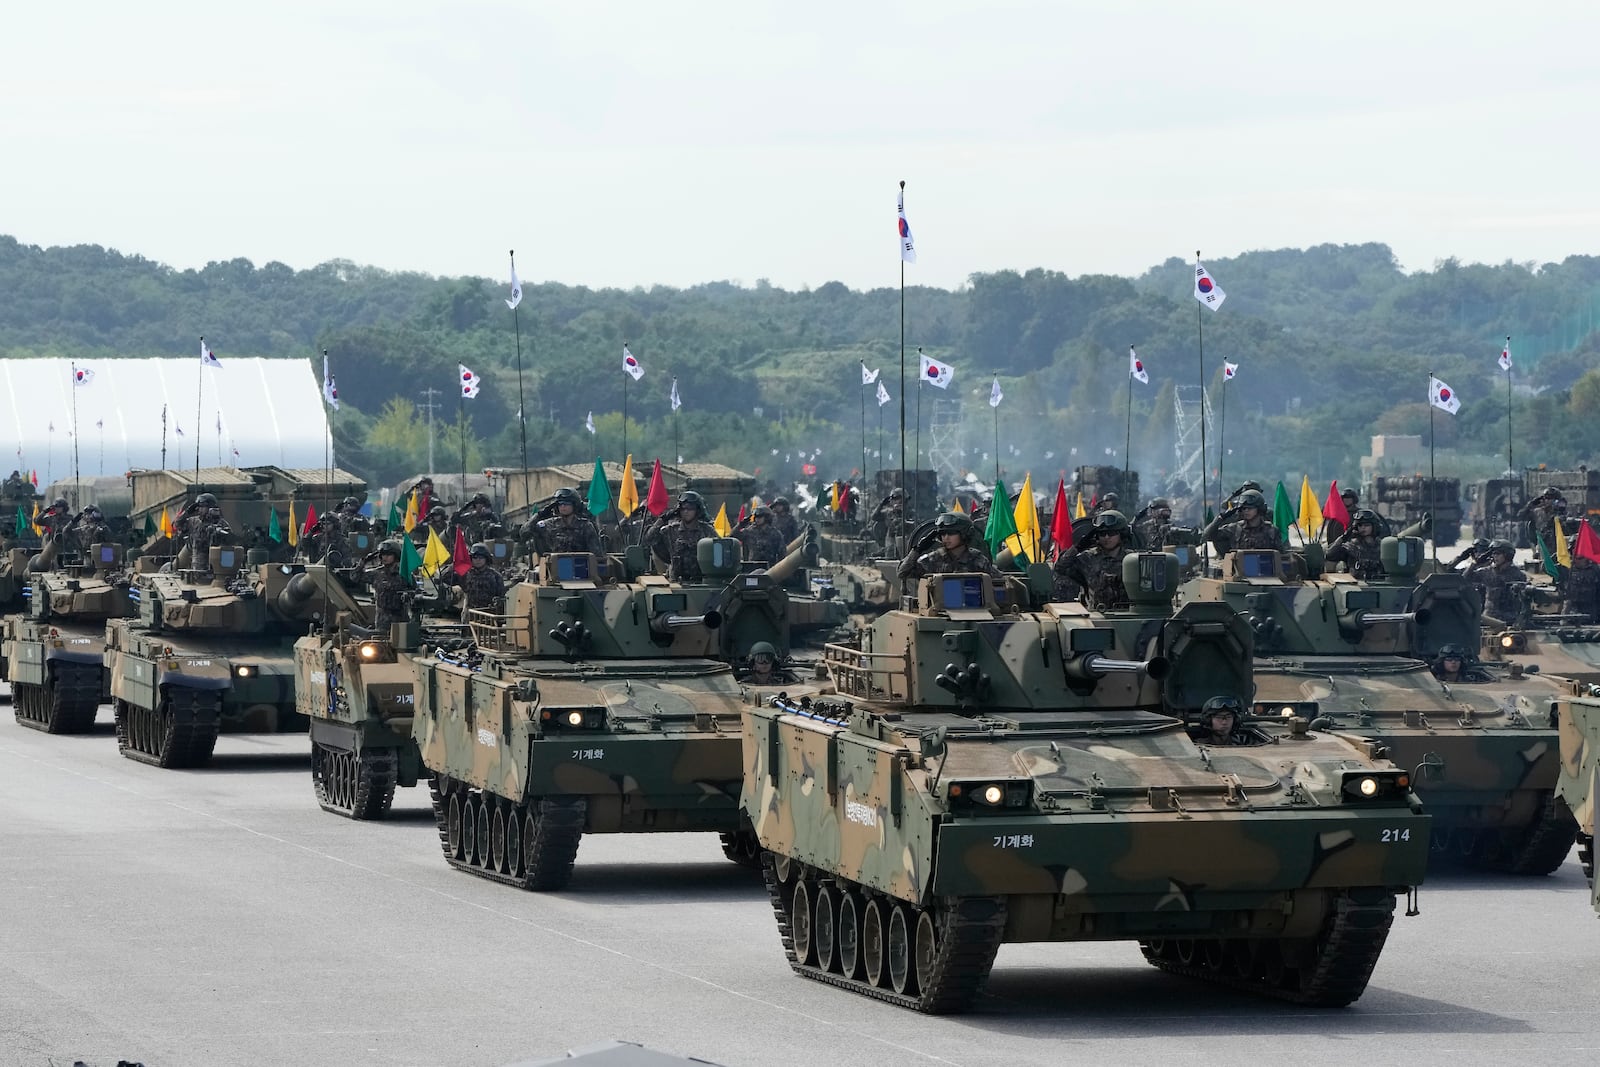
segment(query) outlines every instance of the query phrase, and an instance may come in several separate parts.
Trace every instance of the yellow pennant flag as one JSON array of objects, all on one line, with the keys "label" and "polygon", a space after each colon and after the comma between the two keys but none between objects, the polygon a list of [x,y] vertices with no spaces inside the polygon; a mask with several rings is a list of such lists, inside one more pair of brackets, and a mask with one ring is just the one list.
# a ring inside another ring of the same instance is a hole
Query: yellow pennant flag
[{"label": "yellow pennant flag", "polygon": [[1308,475],[1303,475],[1297,524],[1305,541],[1310,541],[1316,537],[1324,521],[1318,501],[1310,486]]},{"label": "yellow pennant flag", "polygon": [[1559,516],[1554,520],[1555,543],[1554,551],[1557,564],[1571,569],[1572,559],[1570,550]]},{"label": "yellow pennant flag", "polygon": [[[297,546],[299,538],[299,523],[296,517],[294,502],[291,498],[288,513],[288,543],[291,547]],[[163,516],[163,525],[167,524],[166,516],[164,511]]]},{"label": "yellow pennant flag", "polygon": [[626,458],[620,486],[617,504],[619,512],[624,517],[632,514],[639,507],[639,497],[633,470],[631,453]]},{"label": "yellow pennant flag", "polygon": [[1039,545],[1040,537],[1039,519],[1031,485],[1031,473],[1026,475],[1014,509],[1014,521],[1017,531],[1016,535],[1007,539],[1006,544],[1011,548],[1019,563],[1025,558],[1028,563],[1040,561]]},{"label": "yellow pennant flag", "polygon": [[1078,519],[1085,518],[1087,514],[1081,491],[1076,494],[1076,500],[1073,515],[1074,519]]},{"label": "yellow pennant flag", "polygon": [[[33,508],[31,525],[35,534],[39,536],[43,536],[43,529],[37,520],[40,513],[40,503],[35,500]],[[167,522],[165,511],[164,510],[162,520],[164,529]]]},{"label": "yellow pennant flag", "polygon": [[718,513],[713,523],[713,526],[719,537],[728,537],[731,531],[731,526],[726,513],[726,503],[719,507]]},{"label": "yellow pennant flag", "polygon": [[964,508],[963,508],[959,497],[953,498],[952,510],[957,513],[964,513]]},{"label": "yellow pennant flag", "polygon": [[841,511],[841,505],[840,501],[841,493],[841,485],[837,480],[832,485],[831,509],[837,514]]},{"label": "yellow pennant flag", "polygon": [[164,505],[160,520],[160,530],[163,535],[169,538],[175,536],[175,527],[166,507]]},{"label": "yellow pennant flag", "polygon": [[433,528],[429,525],[426,544],[422,558],[423,570],[425,574],[431,577],[437,574],[441,566],[452,562],[452,553],[445,546]]},{"label": "yellow pennant flag", "polygon": [[[403,530],[408,533],[416,527],[421,518],[418,513],[419,504],[417,492],[413,491],[408,496],[406,508],[403,518]],[[293,516],[291,511],[291,526],[293,526]]]}]

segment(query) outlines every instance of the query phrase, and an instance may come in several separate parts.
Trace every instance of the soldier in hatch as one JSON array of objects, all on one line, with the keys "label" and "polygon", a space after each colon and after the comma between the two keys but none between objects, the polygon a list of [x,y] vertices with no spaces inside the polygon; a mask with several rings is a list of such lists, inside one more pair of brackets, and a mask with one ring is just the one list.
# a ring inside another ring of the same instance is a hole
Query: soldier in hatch
[{"label": "soldier in hatch", "polygon": [[751,646],[748,668],[740,674],[740,680],[747,684],[759,686],[772,685],[793,684],[797,679],[795,675],[780,665],[776,648],[768,642],[762,641]]},{"label": "soldier in hatch", "polygon": [[482,492],[473,496],[464,507],[457,512],[453,521],[455,526],[463,532],[465,540],[470,543],[484,540],[488,526],[500,522],[487,495]]},{"label": "soldier in hatch", "polygon": [[1197,743],[1212,746],[1229,746],[1250,744],[1249,736],[1238,729],[1242,713],[1242,705],[1238,698],[1230,696],[1217,696],[1207,700],[1201,709],[1198,731],[1192,735]]},{"label": "soldier in hatch", "polygon": [[1236,506],[1222,512],[1202,531],[1202,539],[1211,542],[1219,553],[1246,550],[1261,550],[1288,551],[1287,541],[1274,525],[1266,521],[1266,502],[1262,493],[1255,489],[1247,489],[1238,494]]},{"label": "soldier in hatch", "polygon": [[1477,660],[1461,644],[1448,644],[1441,647],[1437,656],[1431,666],[1431,670],[1435,677],[1448,684],[1481,683],[1493,681],[1492,676],[1481,668]]},{"label": "soldier in hatch", "polygon": [[84,508],[70,529],[69,536],[80,556],[86,555],[91,545],[113,542],[114,538],[109,526],[104,522],[102,512],[98,506],[91,504]]},{"label": "soldier in hatch", "polygon": [[1059,600],[1067,599],[1076,587],[1088,605],[1097,610],[1111,610],[1129,607],[1129,599],[1122,577],[1122,561],[1130,550],[1128,525],[1124,516],[1118,511],[1103,511],[1094,517],[1091,527],[1093,546],[1080,550],[1075,547],[1059,555],[1054,569],[1056,580],[1052,598]]},{"label": "soldier in hatch", "polygon": [[377,550],[377,565],[368,569],[367,573],[372,589],[375,608],[374,631],[385,635],[393,624],[406,621],[409,615],[410,602],[416,591],[411,578],[400,573],[402,547],[399,541],[389,540],[382,543]]},{"label": "soldier in hatch", "polygon": [[1484,616],[1504,626],[1509,626],[1519,613],[1521,591],[1527,584],[1526,576],[1514,563],[1515,550],[1510,541],[1502,539],[1491,542],[1487,560],[1476,565],[1468,572],[1469,580],[1481,583],[1484,593]]},{"label": "soldier in hatch", "polygon": [[748,562],[776,563],[785,553],[786,542],[773,523],[773,510],[768,506],[758,505],[734,533],[742,547],[742,558]]},{"label": "soldier in hatch", "polygon": [[662,516],[645,535],[643,544],[653,556],[668,566],[667,576],[676,582],[691,583],[700,581],[703,577],[698,560],[698,541],[717,536],[714,527],[706,520],[703,500],[697,492],[690,490],[681,495],[676,511]]},{"label": "soldier in hatch", "polygon": [[[1571,556],[1572,562],[1564,584],[1563,614],[1579,616],[1585,624],[1600,622],[1600,568],[1589,558],[1572,551]],[[1572,546],[1576,547],[1575,537]]]},{"label": "soldier in hatch", "polygon": [[1378,535],[1379,526],[1377,516],[1369,510],[1364,509],[1353,513],[1350,529],[1327,550],[1325,558],[1328,564],[1344,563],[1348,572],[1363,581],[1377,580],[1384,576],[1381,554],[1381,542]]},{"label": "soldier in hatch", "polygon": [[232,532],[224,519],[216,497],[210,493],[201,493],[180,515],[177,526],[185,535],[190,553],[190,567],[200,571],[209,571],[209,550],[215,542],[231,537]]},{"label": "soldier in hatch", "polygon": [[787,498],[780,495],[773,498],[770,504],[773,515],[773,525],[784,539],[785,545],[791,544],[801,531],[801,525],[797,517],[793,515],[791,505]]},{"label": "soldier in hatch", "polygon": [[[913,582],[927,575],[949,573],[982,573],[997,577],[999,573],[989,557],[966,543],[973,529],[970,518],[960,512],[945,512],[937,517],[929,534],[909,552],[899,565],[898,574],[903,582]],[[927,550],[937,540],[938,547]]]},{"label": "soldier in hatch", "polygon": [[489,547],[483,543],[476,543],[470,549],[470,567],[464,574],[455,577],[453,571],[448,571],[446,576],[450,583],[461,589],[464,595],[463,619],[467,612],[477,610],[490,611],[502,606],[505,593],[505,584],[502,576],[490,564],[492,557]]},{"label": "soldier in hatch", "polygon": [[905,523],[905,505],[906,495],[903,489],[895,488],[884,500],[879,502],[869,523],[868,528],[872,538],[880,544],[887,547],[902,534]]},{"label": "soldier in hatch", "polygon": [[565,487],[555,493],[553,499],[555,514],[536,523],[533,532],[535,551],[542,555],[557,553],[587,553],[598,555],[603,553],[598,530],[594,520],[582,511],[582,501],[576,489]]},{"label": "soldier in hatch", "polygon": [[[1336,518],[1325,518],[1321,533],[1327,544],[1331,546],[1345,533],[1345,524]],[[1340,497],[1347,515],[1353,517],[1358,513],[1358,492],[1352,488],[1341,489]]]}]

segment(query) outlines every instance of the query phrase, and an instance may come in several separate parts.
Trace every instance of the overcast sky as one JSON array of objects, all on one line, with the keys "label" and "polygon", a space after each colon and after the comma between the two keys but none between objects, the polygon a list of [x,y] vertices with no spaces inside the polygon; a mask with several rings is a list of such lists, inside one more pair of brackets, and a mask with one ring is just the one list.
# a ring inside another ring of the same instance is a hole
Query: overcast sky
[{"label": "overcast sky", "polygon": [[907,280],[951,288],[973,273],[1005,268],[1134,274],[1168,257],[1334,242],[1387,241],[1408,270],[1454,255],[1470,261],[1549,260],[1600,249],[1595,117],[1600,98],[1600,4],[1391,1],[1380,3],[946,2],[462,2],[89,3],[11,5],[0,38],[0,231],[37,245],[96,243],[186,268],[233,257],[307,267],[332,258],[438,274],[500,275],[514,246],[523,278],[602,287],[766,279],[789,289],[837,279],[857,288],[899,283],[893,200],[901,178],[920,258]]}]

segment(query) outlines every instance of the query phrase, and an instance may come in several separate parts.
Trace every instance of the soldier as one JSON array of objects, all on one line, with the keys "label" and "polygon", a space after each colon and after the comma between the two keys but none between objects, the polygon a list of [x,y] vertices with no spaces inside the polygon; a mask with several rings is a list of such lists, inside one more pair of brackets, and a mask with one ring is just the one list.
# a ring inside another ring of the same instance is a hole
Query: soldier
[{"label": "soldier", "polygon": [[1492,621],[1509,626],[1518,614],[1520,594],[1527,583],[1525,574],[1513,563],[1515,551],[1510,541],[1502,539],[1491,542],[1487,560],[1479,563],[1469,572],[1469,579],[1481,582],[1484,592],[1484,616]]},{"label": "soldier", "polygon": [[1441,647],[1431,667],[1432,674],[1441,681],[1450,684],[1491,682],[1493,678],[1461,644],[1448,644]]},{"label": "soldier", "polygon": [[[931,532],[919,544],[914,546],[899,565],[898,574],[902,581],[909,583],[931,574],[952,573],[982,573],[997,577],[999,573],[988,556],[968,545],[967,540],[973,528],[971,520],[964,514],[957,512],[944,512],[935,519]],[[936,538],[939,546],[929,551],[924,551]]]},{"label": "soldier", "polygon": [[232,532],[224,519],[216,497],[210,493],[200,493],[184,512],[188,512],[187,519],[180,513],[181,528],[187,539],[191,569],[209,571],[209,550],[219,538],[226,539]]},{"label": "soldier", "polygon": [[[425,545],[430,529],[437,535],[440,540],[448,545],[451,539],[449,532],[450,523],[447,511],[442,505],[431,505],[424,521],[418,523],[410,533],[413,542],[419,546]],[[391,536],[398,535],[400,531],[390,531]]]},{"label": "soldier", "polygon": [[[1333,545],[1345,531],[1345,524],[1336,518],[1325,518],[1321,534],[1329,546]],[[1352,517],[1356,515],[1358,510],[1358,492],[1352,488],[1341,489],[1340,498],[1344,505],[1346,514]]]},{"label": "soldier", "polygon": [[1554,552],[1554,524],[1557,516],[1565,517],[1567,504],[1559,490],[1550,486],[1541,495],[1526,503],[1517,515],[1517,519],[1529,522],[1535,538],[1542,538],[1549,551]]},{"label": "soldier", "polygon": [[774,524],[772,508],[759,504],[736,530],[734,535],[741,541],[743,560],[756,561],[772,564],[782,558],[787,543]]},{"label": "soldier", "polygon": [[1122,562],[1130,549],[1128,542],[1129,527],[1124,516],[1118,511],[1103,511],[1094,517],[1091,528],[1094,546],[1081,550],[1074,547],[1058,557],[1055,567],[1056,580],[1052,598],[1059,600],[1067,599],[1075,588],[1081,591],[1087,604],[1098,611],[1129,607],[1129,599],[1122,577]]},{"label": "soldier", "polygon": [[473,545],[470,551],[470,568],[463,574],[451,578],[451,583],[461,589],[464,594],[463,619],[466,611],[479,610],[490,610],[499,606],[503,602],[505,587],[503,578],[490,564],[492,555],[488,546],[481,542]]},{"label": "soldier", "polygon": [[1216,696],[1207,700],[1202,707],[1200,715],[1199,731],[1194,738],[1197,743],[1213,746],[1230,746],[1250,743],[1248,736],[1239,732],[1237,728],[1242,712],[1242,705],[1238,698],[1230,696]]},{"label": "soldier", "polygon": [[5,481],[3,489],[6,496],[18,496],[30,491],[31,487],[21,476],[19,471],[14,469]]},{"label": "soldier", "polygon": [[776,648],[768,642],[763,641],[755,643],[750,649],[749,666],[740,676],[741,680],[750,685],[770,685],[793,684],[797,679],[793,673],[780,666]]},{"label": "soldier", "polygon": [[[1236,506],[1223,511],[1203,530],[1202,539],[1211,542],[1220,554],[1241,550],[1264,549],[1287,552],[1288,546],[1283,535],[1271,524],[1265,521],[1266,513],[1265,498],[1258,489],[1246,489],[1238,494]],[[1224,522],[1237,514],[1237,520]]]},{"label": "soldier", "polygon": [[1364,582],[1382,578],[1385,574],[1381,559],[1381,543],[1378,536],[1378,525],[1377,516],[1369,510],[1363,509],[1352,514],[1351,528],[1328,549],[1325,558],[1327,563],[1344,563],[1348,572]]},{"label": "soldier", "polygon": [[1151,501],[1143,513],[1143,518],[1135,525],[1142,544],[1152,549],[1156,549],[1173,542],[1169,540],[1169,533],[1173,530],[1171,505],[1168,499],[1159,497]]},{"label": "soldier", "polygon": [[91,504],[83,509],[70,530],[70,539],[75,542],[77,550],[80,554],[85,554],[92,545],[113,542],[113,536],[109,526],[105,524],[101,510],[95,505]]},{"label": "soldier", "polygon": [[373,593],[375,610],[374,630],[385,635],[393,624],[406,621],[409,615],[410,603],[415,591],[411,576],[400,574],[401,544],[396,539],[382,542],[377,551],[378,564],[367,572]]},{"label": "soldier", "polygon": [[1105,511],[1120,511],[1120,496],[1114,491],[1109,491],[1097,499],[1090,512],[1091,518]]},{"label": "soldier", "polygon": [[873,539],[886,547],[903,532],[905,521],[904,512],[906,495],[903,489],[895,488],[884,500],[879,502],[869,523],[869,530]]},{"label": "soldier", "polygon": [[[49,507],[43,510],[35,522],[42,527],[46,538],[58,537],[66,532],[73,523],[73,517],[66,498],[57,498]],[[63,540],[61,548],[67,547]]]},{"label": "soldier", "polygon": [[668,565],[668,576],[675,581],[687,583],[700,581],[703,576],[699,565],[697,548],[699,540],[716,537],[716,531],[706,519],[703,501],[697,492],[690,490],[682,494],[673,517],[662,516],[645,535],[644,544],[651,554]]},{"label": "soldier", "polygon": [[[487,527],[499,521],[486,494],[476,493],[452,518],[452,525],[457,529],[461,530],[467,543],[473,543],[484,539]],[[447,545],[453,541],[453,536],[445,541]]]},{"label": "soldier", "polygon": [[592,518],[580,511],[582,502],[577,490],[564,486],[554,494],[555,515],[537,522],[534,527],[533,536],[535,550],[540,554],[585,552],[598,555],[603,553],[597,526]]},{"label": "soldier", "polygon": [[792,543],[801,532],[799,520],[792,514],[790,501],[785,497],[780,495],[774,497],[770,503],[773,515],[773,525],[784,539],[785,545]]},{"label": "soldier", "polygon": [[1585,623],[1593,624],[1600,621],[1600,567],[1587,557],[1580,555],[1574,551],[1571,555],[1572,564],[1566,578],[1562,614],[1581,616]]}]

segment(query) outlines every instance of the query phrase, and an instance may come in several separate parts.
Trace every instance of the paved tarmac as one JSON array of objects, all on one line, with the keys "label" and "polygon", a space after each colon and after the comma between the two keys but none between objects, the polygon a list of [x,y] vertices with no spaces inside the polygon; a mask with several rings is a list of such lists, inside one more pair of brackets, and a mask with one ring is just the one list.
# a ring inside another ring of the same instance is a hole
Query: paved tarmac
[{"label": "paved tarmac", "polygon": [[319,811],[311,792],[305,736],[223,736],[211,769],[166,772],[118,757],[105,708],[95,735],[58,738],[22,728],[0,707],[0,1066],[141,1061],[149,1067],[300,1064],[497,1065],[619,1037],[733,1067],[1206,1063],[1592,1065],[1600,1060],[1600,934],[1575,859],[1548,879],[1440,875],[1422,891],[1423,916],[1398,920],[1366,995],[1350,1009],[1322,1011],[1284,1005],[1161,974],[1145,964],[1132,944],[1020,945],[1002,948],[988,992],[971,1015],[930,1019],[794,977],[784,961],[765,894],[751,874],[726,862],[709,834],[586,838],[568,891],[535,896],[447,869],[422,790],[401,790],[393,822],[356,824]]}]

